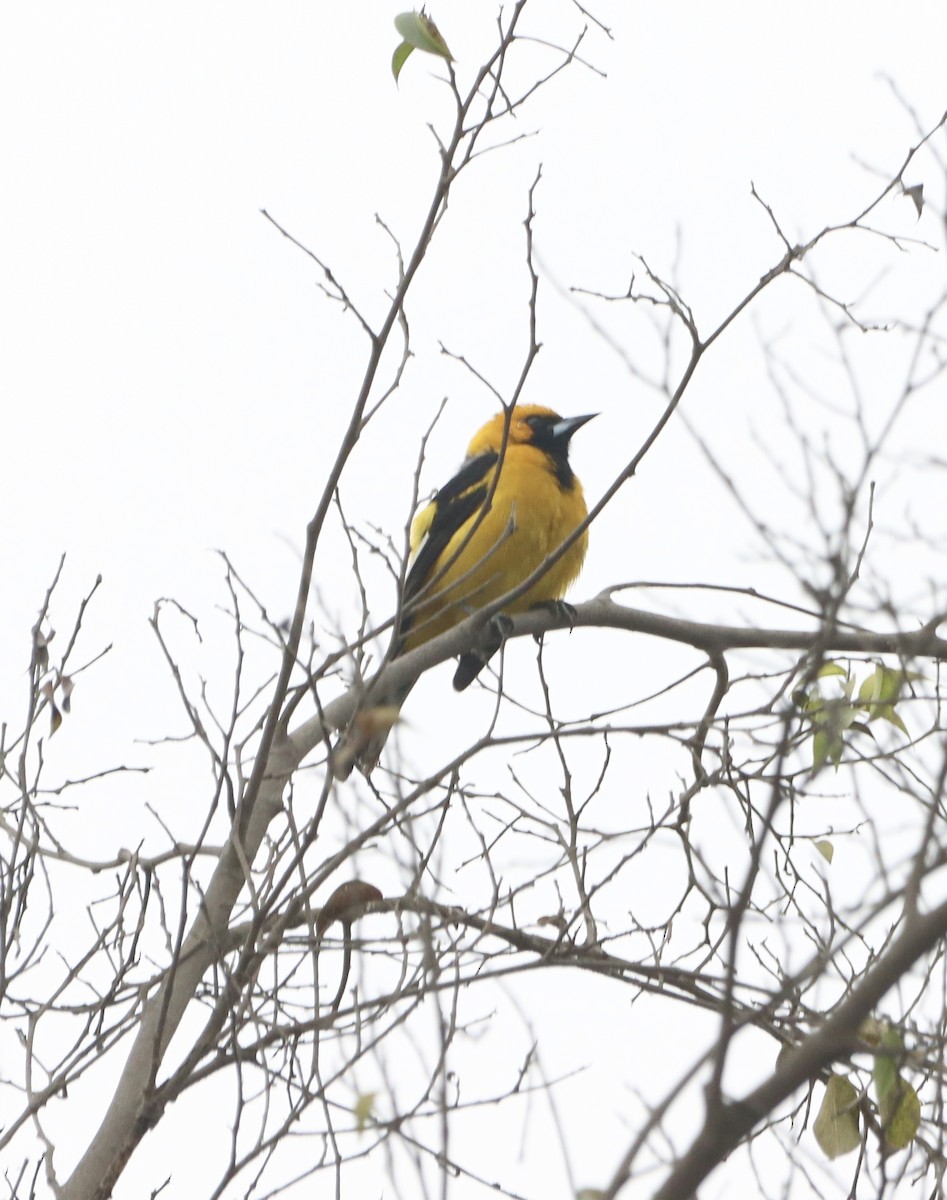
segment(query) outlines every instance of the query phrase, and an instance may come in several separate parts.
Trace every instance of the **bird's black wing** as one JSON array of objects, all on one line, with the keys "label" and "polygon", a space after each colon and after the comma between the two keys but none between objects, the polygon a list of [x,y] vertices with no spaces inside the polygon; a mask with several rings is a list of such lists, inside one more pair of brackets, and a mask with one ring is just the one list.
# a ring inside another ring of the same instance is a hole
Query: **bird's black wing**
[{"label": "bird's black wing", "polygon": [[[432,576],[442,553],[454,535],[482,506],[488,494],[487,476],[498,460],[496,452],[487,452],[466,461],[458,472],[436,495],[432,501],[435,511],[431,525],[405,580],[403,604],[407,604],[419,595]],[[401,637],[412,627],[411,615],[407,614],[403,619],[399,632]]]}]

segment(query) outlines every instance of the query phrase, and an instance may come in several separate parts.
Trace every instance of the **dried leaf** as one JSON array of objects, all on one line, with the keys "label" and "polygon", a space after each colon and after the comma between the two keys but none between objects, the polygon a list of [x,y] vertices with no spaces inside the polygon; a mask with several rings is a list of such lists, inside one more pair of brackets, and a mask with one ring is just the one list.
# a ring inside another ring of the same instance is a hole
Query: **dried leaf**
[{"label": "dried leaf", "polygon": [[319,935],[323,934],[335,920],[351,921],[360,914],[364,907],[371,902],[383,899],[383,895],[377,887],[359,880],[351,880],[337,887],[318,915],[316,922],[316,930]]},{"label": "dried leaf", "polygon": [[887,1024],[875,1017],[867,1017],[860,1025],[857,1032],[859,1039],[870,1046],[877,1046],[881,1044]]},{"label": "dried leaf", "polygon": [[353,767],[374,743],[383,744],[386,735],[400,719],[400,708],[396,705],[379,705],[359,712],[348,729],[331,752],[332,769],[337,779],[344,781],[351,773]]},{"label": "dried leaf", "polygon": [[921,217],[923,208],[923,184],[919,184],[908,187],[902,187],[902,194],[910,199],[916,208],[918,220]]},{"label": "dried leaf", "polygon": [[40,674],[48,669],[49,659],[48,646],[55,636],[55,631],[51,630],[48,635],[44,634],[38,625],[33,629],[34,651],[35,661]]},{"label": "dried leaf", "polygon": [[880,1046],[888,1026],[888,1021],[881,1021],[875,1016],[867,1016],[858,1027],[858,1038],[868,1046]]}]

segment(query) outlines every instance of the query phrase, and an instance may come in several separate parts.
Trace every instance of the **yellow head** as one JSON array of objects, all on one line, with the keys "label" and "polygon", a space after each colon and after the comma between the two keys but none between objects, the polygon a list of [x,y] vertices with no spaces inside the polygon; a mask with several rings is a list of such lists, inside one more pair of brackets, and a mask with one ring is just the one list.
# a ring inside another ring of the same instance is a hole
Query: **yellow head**
[{"label": "yellow head", "polygon": [[[557,442],[563,451],[573,433],[583,424],[591,419],[591,415],[564,419],[551,409],[538,405],[521,405],[515,407],[509,415],[503,410],[489,420],[475,435],[468,448],[468,456],[472,458],[487,452],[499,453],[506,436],[506,444],[512,446],[533,444],[549,452]],[[504,435],[508,421],[509,433]]]},{"label": "yellow head", "polygon": [[573,434],[596,414],[591,414],[578,417],[564,418],[549,408],[536,405],[515,406],[511,413],[501,412],[484,425],[473,438],[468,449],[468,460],[484,454],[504,455],[511,464],[514,458],[520,461],[544,462],[551,466],[560,487],[570,491],[576,486],[574,476],[568,461],[569,443]]}]

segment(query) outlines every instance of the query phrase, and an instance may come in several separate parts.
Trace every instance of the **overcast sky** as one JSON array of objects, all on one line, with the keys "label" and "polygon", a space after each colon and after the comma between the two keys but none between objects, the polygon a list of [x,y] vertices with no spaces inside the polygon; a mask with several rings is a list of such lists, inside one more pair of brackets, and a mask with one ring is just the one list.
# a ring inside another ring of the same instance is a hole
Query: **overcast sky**
[{"label": "overcast sky", "polygon": [[[52,624],[65,636],[75,605],[100,572],[104,582],[90,611],[83,660],[113,642],[111,655],[77,687],[74,712],[46,751],[53,779],[101,766],[110,753],[143,763],[151,752],[132,742],[173,729],[175,700],[147,623],[157,598],[170,595],[213,626],[215,606],[227,603],[217,550],[226,550],[277,620],[291,612],[299,548],[365,363],[366,343],[353,318],[323,296],[317,265],[280,235],[261,209],[329,264],[371,321],[397,278],[392,245],[375,214],[407,248],[421,223],[438,165],[429,121],[442,130],[449,113],[440,63],[415,54],[395,87],[390,70],[398,5],[51,2],[8,6],[0,40],[0,391],[4,562],[0,601],[0,719],[15,723],[24,709],[30,630],[63,551],[67,557]],[[623,293],[640,256],[678,284],[706,333],[783,253],[751,182],[795,241],[860,211],[918,139],[915,120],[930,128],[946,108],[947,7],[942,3],[613,3],[593,6],[615,39],[591,27],[577,62],[524,109],[513,130],[531,136],[482,159],[459,188],[410,303],[413,357],[397,400],[367,433],[342,497],[349,520],[402,539],[420,441],[445,397],[449,405],[428,449],[422,493],[444,481],[495,404],[486,390],[439,346],[464,356],[506,396],[517,379],[527,338],[523,223],[529,187],[543,164],[536,196],[542,350],[524,397],[568,413],[602,413],[574,441],[574,463],[593,501],[646,435],[661,406],[589,325],[589,310],[642,370],[657,369],[659,345],[622,309],[566,299],[561,288]],[[646,579],[769,582],[754,536],[708,473],[693,439],[671,431],[592,534],[587,570],[572,594],[581,599],[614,582]],[[783,283],[702,368],[684,411],[768,505],[771,467],[758,445],[780,427],[760,398],[765,376],[758,340],[787,338],[791,355],[818,340]],[[493,5],[445,0],[430,8],[467,82],[495,34]],[[360,614],[344,548],[339,538],[316,574],[327,622],[354,632]],[[854,254],[827,252],[819,270],[854,297],[891,265],[869,245]],[[944,248],[937,217],[892,197],[877,223]],[[568,0],[535,4],[530,29],[547,41],[570,41],[581,24]],[[119,795],[83,827],[93,844],[136,841],[136,826],[124,827]],[[888,279],[880,306],[930,286],[930,256]],[[379,572],[369,601],[379,622],[394,610],[391,583]],[[447,671],[422,691],[447,703]],[[523,66],[557,59],[537,45]],[[424,700],[407,721],[423,728]],[[799,369],[819,374],[819,354]]]}]

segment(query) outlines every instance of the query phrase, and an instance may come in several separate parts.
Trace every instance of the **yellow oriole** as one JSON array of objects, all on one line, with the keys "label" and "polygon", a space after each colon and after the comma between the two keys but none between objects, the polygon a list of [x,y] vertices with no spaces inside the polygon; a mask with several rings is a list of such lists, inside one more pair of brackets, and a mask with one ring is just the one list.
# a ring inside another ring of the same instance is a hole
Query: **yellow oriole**
[{"label": "yellow oriole", "polygon": [[[420,646],[518,587],[552,556],[586,518],[587,509],[581,485],[569,465],[568,454],[571,436],[596,414],[565,419],[546,407],[529,405],[497,414],[475,434],[460,470],[413,519],[410,538],[412,557],[404,584],[399,620],[388,659]],[[333,756],[337,777],[346,778],[355,759],[366,773],[374,767],[396,713],[411,688],[392,695],[377,694],[369,699],[373,707],[355,720],[354,738],[346,734]],[[580,571],[587,549],[588,535],[584,530],[530,587],[503,607],[504,613],[521,613],[532,607],[561,599]],[[458,691],[470,684],[500,643],[462,656],[453,680]],[[388,713],[380,723],[371,721],[371,711]]]}]

